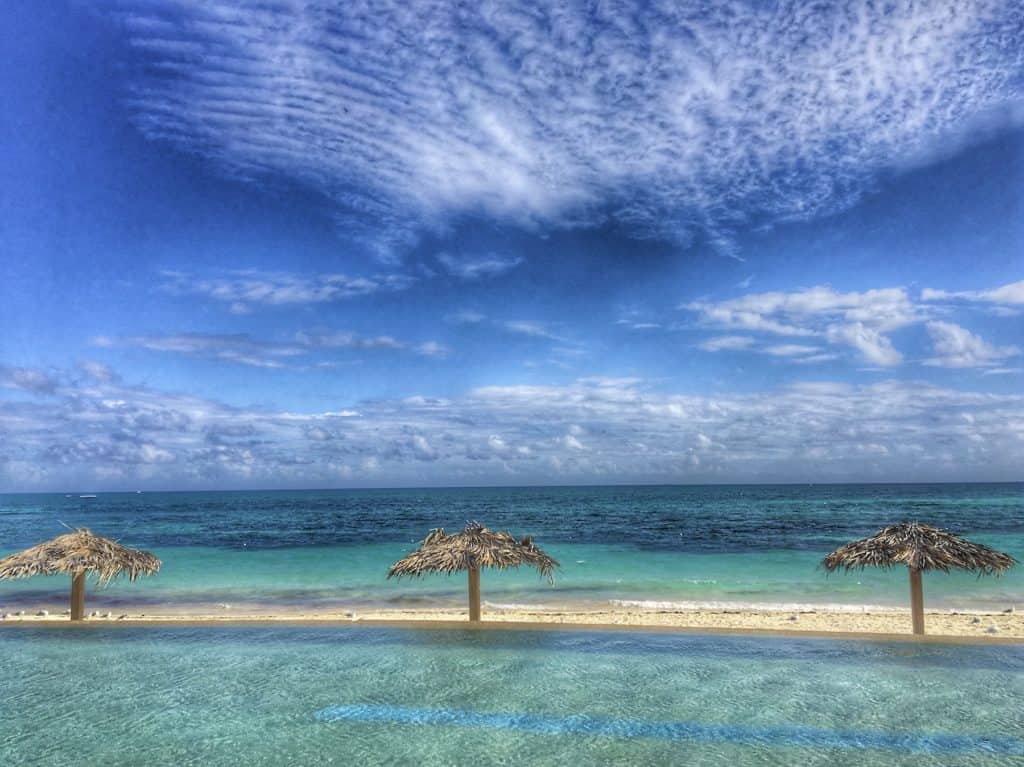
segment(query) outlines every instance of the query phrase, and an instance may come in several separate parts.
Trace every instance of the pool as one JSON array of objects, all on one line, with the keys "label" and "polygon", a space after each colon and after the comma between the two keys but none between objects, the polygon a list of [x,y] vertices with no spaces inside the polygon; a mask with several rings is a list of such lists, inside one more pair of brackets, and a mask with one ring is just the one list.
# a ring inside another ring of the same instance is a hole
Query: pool
[{"label": "pool", "polygon": [[558,764],[865,765],[1024,765],[1024,646],[974,645],[581,631],[493,631],[291,626],[18,628],[0,629],[0,764],[207,765],[248,764]]}]

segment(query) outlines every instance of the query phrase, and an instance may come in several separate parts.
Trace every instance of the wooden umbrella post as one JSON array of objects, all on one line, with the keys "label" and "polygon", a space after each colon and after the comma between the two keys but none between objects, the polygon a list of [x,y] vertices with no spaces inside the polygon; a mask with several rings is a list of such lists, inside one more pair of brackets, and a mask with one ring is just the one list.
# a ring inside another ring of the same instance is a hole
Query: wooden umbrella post
[{"label": "wooden umbrella post", "polygon": [[72,580],[71,601],[70,608],[72,621],[84,620],[85,606],[85,582],[86,574],[84,570],[72,575]]},{"label": "wooden umbrella post", "polygon": [[480,572],[479,568],[475,567],[468,570],[469,606],[469,618],[470,622],[479,622],[481,618]]},{"label": "wooden umbrella post", "polygon": [[922,575],[920,569],[914,568],[909,568],[909,574],[911,593],[911,604],[913,627],[913,632],[916,636],[925,634],[924,617],[923,594]]}]

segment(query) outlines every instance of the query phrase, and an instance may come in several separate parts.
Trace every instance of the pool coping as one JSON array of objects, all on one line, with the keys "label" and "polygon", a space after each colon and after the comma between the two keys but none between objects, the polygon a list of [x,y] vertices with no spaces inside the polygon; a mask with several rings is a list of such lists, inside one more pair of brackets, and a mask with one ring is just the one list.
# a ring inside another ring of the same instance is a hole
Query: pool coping
[{"label": "pool coping", "polygon": [[522,621],[482,621],[474,624],[464,620],[393,620],[385,619],[287,618],[161,618],[104,620],[72,622],[68,620],[14,620],[0,621],[0,629],[39,628],[55,630],[113,628],[213,627],[218,626],[275,628],[324,626],[338,628],[377,627],[422,630],[502,631],[549,631],[746,636],[754,637],[853,640],[876,642],[902,642],[932,644],[1024,645],[1024,637],[975,636],[934,634],[918,635],[897,633],[822,631],[720,627],[708,627],[597,623],[569,623]]}]

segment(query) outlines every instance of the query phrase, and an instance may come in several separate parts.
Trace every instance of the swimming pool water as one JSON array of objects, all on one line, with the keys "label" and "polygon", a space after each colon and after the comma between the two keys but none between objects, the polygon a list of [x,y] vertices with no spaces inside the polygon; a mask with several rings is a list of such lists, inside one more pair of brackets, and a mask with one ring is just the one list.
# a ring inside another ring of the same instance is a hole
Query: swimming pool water
[{"label": "swimming pool water", "polygon": [[248,764],[615,764],[988,765],[1024,764],[1024,647],[578,631],[495,631],[282,626],[18,628],[0,629],[0,764],[211,765]]}]

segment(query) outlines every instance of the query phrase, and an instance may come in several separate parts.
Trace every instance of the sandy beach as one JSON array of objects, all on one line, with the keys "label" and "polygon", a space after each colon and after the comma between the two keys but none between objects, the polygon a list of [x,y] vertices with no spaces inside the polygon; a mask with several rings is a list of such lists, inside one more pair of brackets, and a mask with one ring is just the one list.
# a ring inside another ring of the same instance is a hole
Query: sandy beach
[{"label": "sandy beach", "polygon": [[[486,608],[483,619],[491,627],[500,623],[587,625],[619,628],[705,630],[712,633],[738,631],[822,634],[911,635],[910,615],[906,610],[843,611],[819,609],[794,612],[750,609],[645,609],[618,607],[606,609],[533,609],[518,607],[514,609]],[[218,612],[131,610],[89,617],[84,623],[94,624],[267,622],[440,623],[467,621],[466,609],[364,609],[324,612],[276,610],[272,612],[225,608]],[[1024,612],[927,611],[926,616],[928,637],[1024,639]],[[10,613],[0,624],[9,626],[24,623],[71,624],[64,614],[39,615]]]}]

